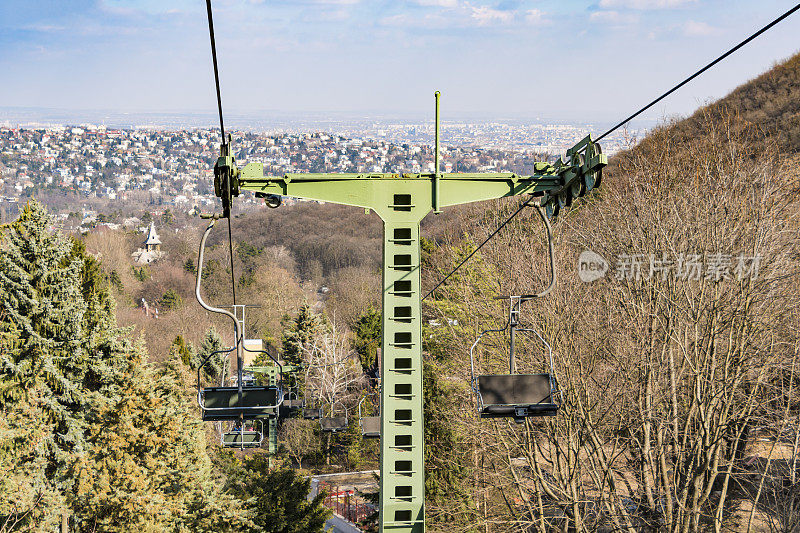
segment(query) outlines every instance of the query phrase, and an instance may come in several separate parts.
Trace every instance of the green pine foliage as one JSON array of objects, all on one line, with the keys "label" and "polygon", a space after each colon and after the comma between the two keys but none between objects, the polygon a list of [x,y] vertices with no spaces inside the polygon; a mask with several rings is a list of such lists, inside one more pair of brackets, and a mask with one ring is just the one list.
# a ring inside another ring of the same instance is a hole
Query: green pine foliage
[{"label": "green pine foliage", "polygon": [[198,365],[207,358],[209,358],[207,363],[203,367],[203,372],[208,382],[213,383],[219,382],[224,368],[225,358],[225,354],[218,354],[211,356],[213,352],[224,349],[222,337],[213,326],[206,331],[198,351]]},{"label": "green pine foliage", "polygon": [[310,502],[307,498],[310,491],[310,480],[297,474],[294,470],[284,467],[269,471],[269,458],[261,453],[244,459],[241,463],[232,465],[228,480],[228,487],[236,496],[245,501],[255,527],[247,531],[266,533],[314,533],[323,531],[324,524],[331,512],[321,504],[325,495],[319,494]]},{"label": "green pine foliage", "polygon": [[[317,502],[305,502],[308,481],[284,474],[273,477],[256,461],[246,475],[272,483],[278,496],[262,493],[252,500],[227,486],[224,478],[216,474],[207,451],[206,428],[198,417],[192,373],[179,359],[183,354],[195,368],[199,359],[190,345],[181,338],[173,350],[173,357],[160,366],[148,364],[142,341],[131,342],[128,331],[117,326],[114,315],[115,302],[97,259],[88,254],[82,242],[67,238],[55,231],[44,207],[33,201],[24,208],[18,220],[0,228],[0,531],[57,531],[66,521],[70,531],[318,531],[326,515]],[[207,353],[222,346],[221,337],[211,329],[204,340],[200,352]],[[269,529],[272,519],[289,523],[289,529]]]},{"label": "green pine foliage", "polygon": [[149,267],[145,266],[138,268],[132,266],[131,269],[134,278],[141,282],[145,282],[151,278],[151,273]]},{"label": "green pine foliage", "polygon": [[356,337],[353,344],[358,354],[363,370],[367,372],[373,371],[377,364],[377,351],[381,344],[382,324],[381,312],[370,306],[367,310],[356,319],[354,331]]},{"label": "green pine foliage", "polygon": [[303,359],[303,349],[313,336],[314,332],[323,324],[323,320],[320,316],[313,313],[308,305],[303,305],[298,312],[298,315],[294,320],[286,316],[284,320],[284,330],[282,344],[282,352],[284,360],[288,363],[293,364],[300,364]]},{"label": "green pine foliage", "polygon": [[[211,472],[211,462],[207,454],[203,424],[192,410],[187,382],[191,379],[177,359],[171,360],[161,369],[146,365],[142,359],[132,358],[123,380],[131,385],[114,400],[98,407],[88,433],[89,452],[79,455],[70,472],[76,480],[74,507],[79,513],[76,520],[87,529],[94,527],[104,530],[130,530],[135,529],[157,531],[188,529],[194,531],[238,531],[251,525],[238,500],[221,491]],[[217,510],[216,517],[199,511],[210,506]]]},{"label": "green pine foliage", "polygon": [[184,364],[192,369],[195,369],[200,365],[191,342],[187,342],[182,335],[178,335],[172,343],[170,350],[172,354],[177,356]]},{"label": "green pine foliage", "polygon": [[181,296],[173,289],[168,289],[162,296],[160,299],[160,304],[165,308],[169,310],[174,310],[178,309],[182,306],[183,302]]},{"label": "green pine foliage", "polygon": [[465,439],[458,432],[452,423],[453,413],[456,406],[454,386],[446,384],[441,378],[438,366],[432,362],[426,362],[423,369],[423,407],[425,415],[424,422],[425,446],[425,485],[426,501],[439,505],[447,500],[451,506],[453,502],[463,502],[465,507],[469,497],[468,490],[464,485],[469,478],[469,447]]},{"label": "green pine foliage", "polygon": [[83,407],[88,397],[81,385],[93,376],[88,372],[93,354],[85,348],[95,343],[87,340],[86,333],[98,319],[84,319],[88,307],[81,292],[83,277],[83,262],[72,254],[73,246],[69,239],[50,231],[50,220],[43,206],[32,201],[23,210],[19,218],[2,233],[0,243],[0,333],[18,337],[14,349],[0,352],[0,409],[14,407],[17,402],[27,401],[28,390],[41,390],[43,421],[53,425],[53,431],[46,438],[48,468],[57,482],[67,483],[63,476],[70,452],[83,447]]},{"label": "green pine foliage", "polygon": [[[47,422],[46,394],[40,386],[27,391],[26,398],[0,411],[0,485],[0,531],[31,530],[37,528],[49,531],[55,530],[61,519],[61,514],[67,510],[66,497],[52,477],[48,475],[54,426]],[[4,345],[0,342],[0,348],[9,348]]]}]

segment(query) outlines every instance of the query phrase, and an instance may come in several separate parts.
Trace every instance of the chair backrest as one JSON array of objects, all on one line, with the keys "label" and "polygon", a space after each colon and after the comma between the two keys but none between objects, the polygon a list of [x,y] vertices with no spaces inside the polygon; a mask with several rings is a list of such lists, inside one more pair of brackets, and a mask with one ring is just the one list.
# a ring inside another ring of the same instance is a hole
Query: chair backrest
[{"label": "chair backrest", "polygon": [[302,412],[303,418],[308,419],[318,419],[322,417],[322,408],[304,408]]},{"label": "chair backrest", "polygon": [[343,416],[333,416],[335,417],[323,418],[320,419],[320,424],[323,431],[337,431],[342,430],[347,428],[348,422],[347,418]]},{"label": "chair backrest", "polygon": [[242,392],[242,402],[239,406],[238,391],[238,387],[212,387],[203,390],[204,403],[204,407],[208,409],[223,408],[274,406],[277,402],[277,388],[273,387],[243,387]]},{"label": "chair backrest", "polygon": [[482,375],[477,378],[479,392],[484,406],[493,405],[527,405],[543,403],[552,403],[551,396],[551,379],[550,374],[520,374]]},{"label": "chair backrest", "polygon": [[368,437],[379,436],[380,434],[380,416],[372,416],[370,417],[362,417],[360,421],[362,436]]},{"label": "chair backrest", "polygon": [[250,431],[241,432],[236,431],[223,434],[223,445],[228,445],[232,446],[244,444],[245,446],[250,445],[259,445],[262,437],[260,432]]}]

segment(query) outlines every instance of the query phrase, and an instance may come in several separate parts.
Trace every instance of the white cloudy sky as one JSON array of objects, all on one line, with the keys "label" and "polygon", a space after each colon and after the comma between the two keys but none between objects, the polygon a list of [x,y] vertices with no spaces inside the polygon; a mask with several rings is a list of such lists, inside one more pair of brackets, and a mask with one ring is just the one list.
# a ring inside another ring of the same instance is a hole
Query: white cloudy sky
[{"label": "white cloudy sky", "polygon": [[[472,113],[542,117],[591,122],[614,120],[640,105],[793,5],[787,0],[498,0],[215,0],[214,6],[224,105],[231,112],[263,111],[430,114],[432,91],[443,91],[443,113],[451,117]],[[215,104],[204,0],[3,0],[0,4],[0,67],[5,75],[0,86],[0,106],[129,111],[214,111]],[[799,13],[651,112],[651,117],[688,112],[710,98],[718,97],[798,50]]]}]

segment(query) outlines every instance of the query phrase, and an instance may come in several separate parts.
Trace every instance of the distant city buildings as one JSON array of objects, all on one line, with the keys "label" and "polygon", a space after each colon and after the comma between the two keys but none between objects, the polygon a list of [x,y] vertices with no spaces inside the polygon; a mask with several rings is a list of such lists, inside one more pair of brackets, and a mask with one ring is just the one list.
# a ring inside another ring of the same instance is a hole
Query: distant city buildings
[{"label": "distant city buildings", "polygon": [[[151,129],[112,129],[102,126],[83,125],[25,128],[0,127],[0,202],[10,203],[43,191],[65,192],[88,198],[107,200],[112,206],[127,201],[132,194],[159,208],[195,214],[216,204],[213,194],[213,165],[218,154],[219,131],[212,129],[191,129],[174,131]],[[416,173],[433,171],[432,122],[410,123],[373,122],[360,125],[334,124],[346,134],[314,133],[262,133],[234,132],[233,149],[238,163],[261,162],[267,174],[281,175],[287,172],[407,172]],[[444,143],[441,150],[442,170],[446,172],[501,172],[532,173],[534,162],[547,158],[553,159],[590,132],[591,126],[521,124],[494,122],[472,123],[443,123]],[[622,133],[607,137],[603,144],[605,153],[612,153],[627,145]],[[245,209],[262,203],[248,192],[236,203]]]}]

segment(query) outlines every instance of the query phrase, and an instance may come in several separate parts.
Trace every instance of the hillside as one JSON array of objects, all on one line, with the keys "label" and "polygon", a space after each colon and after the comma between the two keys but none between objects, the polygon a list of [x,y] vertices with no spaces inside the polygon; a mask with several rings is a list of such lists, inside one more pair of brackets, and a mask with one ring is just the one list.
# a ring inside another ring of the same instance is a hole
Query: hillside
[{"label": "hillside", "polygon": [[[559,283],[546,299],[525,304],[521,320],[553,346],[556,375],[565,400],[557,417],[523,424],[477,419],[470,389],[470,347],[482,329],[502,326],[508,315],[506,304],[492,299],[495,295],[528,293],[546,285],[547,265],[541,225],[532,211],[518,217],[426,304],[427,317],[446,325],[429,330],[427,348],[438,367],[450,377],[451,427],[456,426],[457,451],[437,447],[437,467],[468,468],[471,474],[444,480],[447,494],[464,494],[462,501],[442,496],[432,507],[451,520],[483,524],[515,521],[521,529],[632,530],[788,531],[798,523],[798,474],[791,466],[800,456],[796,385],[800,316],[800,268],[797,261],[798,206],[796,158],[799,60],[796,56],[683,120],[673,120],[653,130],[636,145],[612,158],[601,188],[554,222]],[[428,259],[426,278],[429,287],[456,263],[458,257],[505,218],[516,203],[498,202],[470,212]],[[508,367],[508,340],[499,335],[483,340],[476,353],[477,373],[503,373]],[[520,373],[550,371],[546,349],[535,337],[523,340],[518,335],[516,360]],[[600,255],[609,265],[605,276],[588,284],[578,278],[579,256],[588,249]],[[463,239],[465,225],[473,238]]]},{"label": "hillside", "polygon": [[[760,76],[741,85],[725,97],[710,106],[717,109],[726,108],[734,111],[745,121],[761,128],[771,138],[775,140],[782,151],[789,152],[796,152],[800,151],[800,75],[800,53],[780,63]],[[684,123],[688,126],[697,126],[698,112]]]},{"label": "hillside", "polygon": [[[766,141],[774,143],[777,149],[785,154],[794,154],[800,152],[800,75],[800,53],[788,59],[774,65],[771,69],[759,76],[742,84],[726,96],[702,107],[685,119],[673,120],[655,131],[668,127],[672,138],[688,141],[704,135],[703,124],[708,116],[734,115],[742,124],[759,130]],[[642,140],[638,148],[646,146],[658,139],[651,135]]]}]

